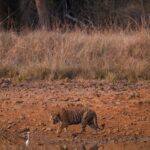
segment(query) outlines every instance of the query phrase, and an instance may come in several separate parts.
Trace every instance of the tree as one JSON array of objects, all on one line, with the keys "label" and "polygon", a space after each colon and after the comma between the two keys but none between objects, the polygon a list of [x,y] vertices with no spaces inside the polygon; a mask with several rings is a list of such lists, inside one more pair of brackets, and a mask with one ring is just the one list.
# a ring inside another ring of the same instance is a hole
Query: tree
[{"label": "tree", "polygon": [[0,0],[0,28],[7,29],[7,30],[11,28],[13,22],[13,26],[16,28],[25,27],[33,27],[36,23],[37,25],[37,20],[39,20],[38,23],[40,27],[45,28],[49,28],[50,24],[49,13],[46,3],[47,0],[4,0]]},{"label": "tree", "polygon": [[44,0],[35,0],[36,5],[39,18],[39,23],[40,27],[48,29],[50,25],[50,22],[48,9],[46,3],[46,1]]}]

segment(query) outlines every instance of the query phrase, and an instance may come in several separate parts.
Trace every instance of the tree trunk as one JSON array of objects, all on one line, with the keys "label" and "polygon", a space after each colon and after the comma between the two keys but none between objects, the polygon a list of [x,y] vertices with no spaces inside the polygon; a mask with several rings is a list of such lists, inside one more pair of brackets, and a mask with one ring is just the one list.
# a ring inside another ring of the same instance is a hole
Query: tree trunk
[{"label": "tree trunk", "polygon": [[21,0],[19,6],[20,4],[19,10],[20,8],[20,17],[19,15],[20,21],[20,26],[24,28],[28,27],[32,27],[30,28],[34,27],[36,21],[34,20],[37,20],[37,15],[34,14],[34,11],[36,6],[34,5],[34,1],[30,0]]},{"label": "tree trunk", "polygon": [[0,0],[0,30],[4,29],[4,27],[5,27],[8,15],[8,7],[6,1]]},{"label": "tree trunk", "polygon": [[39,18],[39,23],[40,27],[45,28],[43,29],[48,29],[50,25],[50,20],[47,6],[46,5],[46,1],[44,0],[35,0],[36,5]]}]

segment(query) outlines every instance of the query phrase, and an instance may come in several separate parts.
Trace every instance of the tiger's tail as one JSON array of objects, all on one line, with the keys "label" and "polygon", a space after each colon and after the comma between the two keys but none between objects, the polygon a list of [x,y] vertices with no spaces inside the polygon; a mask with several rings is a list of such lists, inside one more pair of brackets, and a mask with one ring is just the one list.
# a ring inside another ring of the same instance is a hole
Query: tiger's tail
[{"label": "tiger's tail", "polygon": [[99,126],[97,120],[97,114],[95,112],[94,123],[95,125],[98,130],[103,130],[105,128],[105,124],[103,124],[102,123],[101,128]]}]

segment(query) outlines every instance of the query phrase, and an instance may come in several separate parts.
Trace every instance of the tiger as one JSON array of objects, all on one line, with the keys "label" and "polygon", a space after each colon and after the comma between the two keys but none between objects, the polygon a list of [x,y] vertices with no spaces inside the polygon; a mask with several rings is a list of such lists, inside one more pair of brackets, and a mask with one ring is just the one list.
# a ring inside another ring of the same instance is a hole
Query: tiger
[{"label": "tiger", "polygon": [[95,131],[99,130],[100,129],[97,122],[97,115],[95,111],[89,108],[85,107],[81,105],[82,106],[74,106],[60,107],[59,110],[56,111],[52,113],[51,111],[51,114],[50,119],[54,125],[58,123],[60,123],[60,127],[57,130],[57,135],[60,136],[60,133],[61,135],[63,129],[66,130],[67,130],[68,126],[77,124],[81,124],[81,133],[85,132],[86,127],[87,125]]}]

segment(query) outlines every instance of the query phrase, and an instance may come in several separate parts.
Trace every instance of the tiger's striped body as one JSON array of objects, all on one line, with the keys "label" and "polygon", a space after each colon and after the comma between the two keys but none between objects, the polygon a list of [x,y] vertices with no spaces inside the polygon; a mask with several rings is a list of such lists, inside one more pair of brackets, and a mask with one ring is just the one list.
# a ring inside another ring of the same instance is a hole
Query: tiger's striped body
[{"label": "tiger's striped body", "polygon": [[69,107],[61,108],[56,112],[53,114],[51,114],[51,119],[53,123],[54,124],[61,123],[61,125],[57,132],[58,134],[59,135],[62,131],[62,129],[66,128],[70,125],[81,124],[82,129],[81,132],[84,132],[87,125],[88,125],[93,129],[94,129],[96,132],[98,128],[99,129],[97,121],[97,116],[95,111],[81,106],[67,106]]}]

